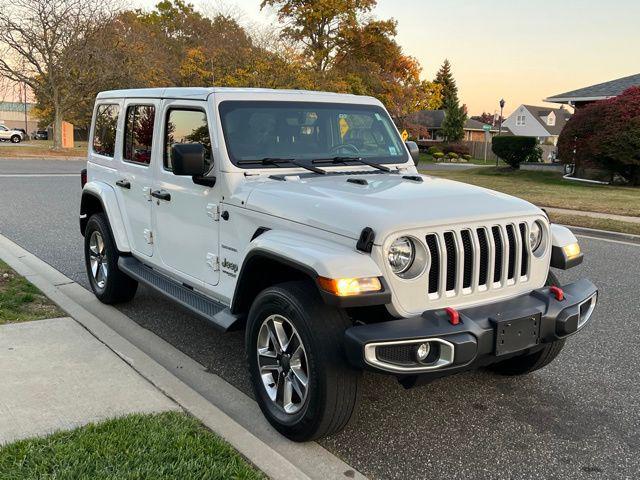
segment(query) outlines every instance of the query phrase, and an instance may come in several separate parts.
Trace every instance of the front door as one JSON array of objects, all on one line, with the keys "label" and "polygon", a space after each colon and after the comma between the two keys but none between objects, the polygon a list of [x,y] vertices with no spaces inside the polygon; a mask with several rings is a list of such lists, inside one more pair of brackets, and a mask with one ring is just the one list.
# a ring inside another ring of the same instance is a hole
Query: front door
[{"label": "front door", "polygon": [[204,101],[166,100],[163,104],[161,133],[163,137],[162,163],[156,166],[153,190],[152,206],[156,251],[163,267],[195,284],[216,285],[219,279],[218,244],[219,225],[217,215],[217,206],[220,200],[217,186],[198,185],[191,177],[174,175],[172,171],[171,154],[172,145],[178,143],[200,143],[205,147],[207,159],[212,171],[214,167],[210,132],[213,128]]},{"label": "front door", "polygon": [[[133,251],[148,256],[153,256],[153,236],[151,228],[151,201],[150,192],[153,179],[153,169],[152,158],[157,157],[154,153],[160,146],[157,141],[154,146],[154,128],[156,121],[156,113],[161,103],[157,100],[145,99],[137,100],[131,99],[124,102],[123,139],[120,150],[115,156],[120,162],[114,186],[122,209],[131,245]],[[97,115],[101,114],[99,105]]]}]

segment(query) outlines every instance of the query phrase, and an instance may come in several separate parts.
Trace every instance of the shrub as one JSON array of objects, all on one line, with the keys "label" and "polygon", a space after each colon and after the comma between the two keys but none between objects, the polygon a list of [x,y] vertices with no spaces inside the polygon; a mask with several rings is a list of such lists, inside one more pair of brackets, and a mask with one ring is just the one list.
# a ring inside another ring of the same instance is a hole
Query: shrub
[{"label": "shrub", "polygon": [[503,160],[513,168],[518,169],[521,162],[527,161],[529,159],[534,159],[538,150],[541,154],[536,137],[516,136],[495,136],[492,141],[492,149],[493,153]]},{"label": "shrub", "polygon": [[453,152],[459,155],[469,154],[470,150],[468,146],[462,143],[436,143],[429,148],[433,148],[446,154]]},{"label": "shrub", "polygon": [[465,154],[461,156],[466,160],[469,161],[472,159],[472,156],[468,154]]},{"label": "shrub", "polygon": [[433,156],[436,160],[440,160],[444,157],[444,153],[442,152],[435,152],[433,155]]},{"label": "shrub", "polygon": [[459,155],[454,152],[449,152],[447,156],[451,159],[458,159],[459,157]]},{"label": "shrub", "polygon": [[440,148],[435,146],[432,146],[428,148],[427,152],[428,154],[433,156],[436,153],[442,152]]},{"label": "shrub", "polygon": [[560,160],[564,163],[575,163],[578,175],[584,175],[588,170],[597,169],[608,171],[612,179],[617,173],[633,185],[640,185],[640,87],[632,87],[617,97],[597,102],[577,110],[563,130],[558,141],[558,151]]}]

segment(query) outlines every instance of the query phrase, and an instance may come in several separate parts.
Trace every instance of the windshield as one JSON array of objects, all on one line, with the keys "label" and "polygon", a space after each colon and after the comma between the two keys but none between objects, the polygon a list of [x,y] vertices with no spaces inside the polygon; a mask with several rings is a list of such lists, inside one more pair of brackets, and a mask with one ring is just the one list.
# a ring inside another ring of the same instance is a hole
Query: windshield
[{"label": "windshield", "polygon": [[408,159],[408,154],[388,114],[380,106],[368,105],[299,102],[238,101],[223,101],[219,107],[222,126],[229,156],[233,163],[244,168],[272,168],[276,165],[249,165],[247,161],[269,158],[284,158],[302,160],[326,159],[336,157],[354,157],[377,163],[405,163]]}]

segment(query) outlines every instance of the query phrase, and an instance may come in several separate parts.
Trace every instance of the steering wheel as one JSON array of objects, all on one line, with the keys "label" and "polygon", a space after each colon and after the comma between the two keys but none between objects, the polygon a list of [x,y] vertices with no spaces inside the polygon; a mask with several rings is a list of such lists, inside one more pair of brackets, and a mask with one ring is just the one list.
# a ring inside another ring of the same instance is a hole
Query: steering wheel
[{"label": "steering wheel", "polygon": [[346,150],[347,151],[343,153],[352,153],[359,154],[359,150],[356,146],[352,144],[346,143],[347,144],[342,144],[336,145],[330,148],[329,151],[330,154],[339,153],[341,149],[342,150]]}]

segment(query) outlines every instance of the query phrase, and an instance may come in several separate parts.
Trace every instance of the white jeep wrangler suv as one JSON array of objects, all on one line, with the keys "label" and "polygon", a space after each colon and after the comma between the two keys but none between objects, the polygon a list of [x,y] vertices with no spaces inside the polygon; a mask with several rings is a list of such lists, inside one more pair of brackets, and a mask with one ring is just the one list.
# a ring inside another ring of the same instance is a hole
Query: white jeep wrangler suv
[{"label": "white jeep wrangler suv", "polygon": [[104,303],[130,302],[140,281],[167,296],[219,329],[246,328],[246,360],[258,403],[267,418],[283,435],[299,441],[323,437],[344,428],[356,407],[362,369],[396,376],[405,387],[485,365],[502,374],[524,374],[543,367],[556,357],[567,338],[588,323],[597,300],[597,287],[585,279],[560,288],[549,267],[567,269],[583,261],[576,239],[567,228],[550,224],[545,212],[523,200],[482,188],[418,174],[414,162],[418,152],[415,143],[404,143],[383,105],[374,98],[321,92],[215,88],[169,88],[102,92],[96,99],[89,145],[88,164],[84,174],[79,227],[85,239],[86,269],[95,295]]}]

